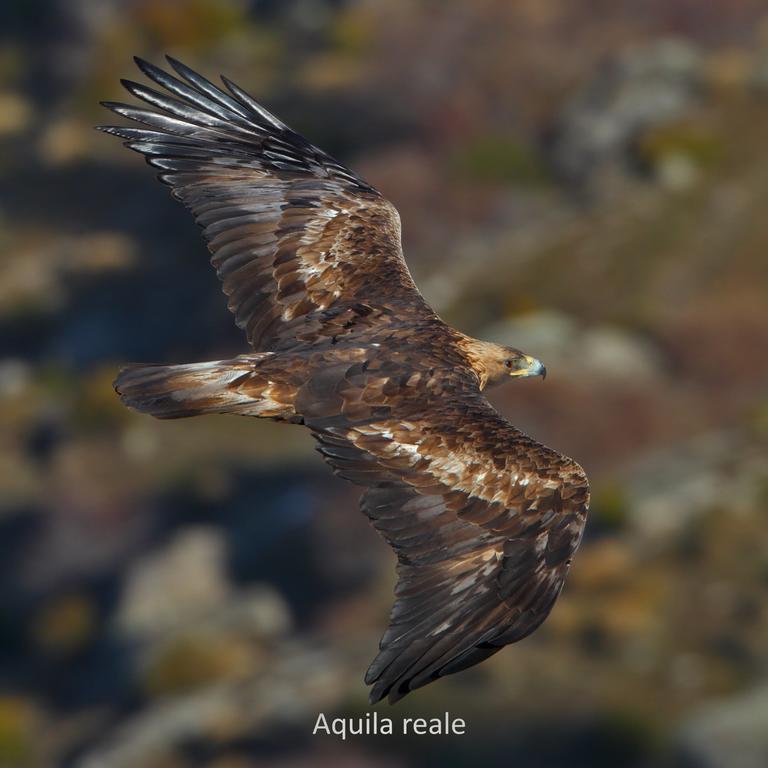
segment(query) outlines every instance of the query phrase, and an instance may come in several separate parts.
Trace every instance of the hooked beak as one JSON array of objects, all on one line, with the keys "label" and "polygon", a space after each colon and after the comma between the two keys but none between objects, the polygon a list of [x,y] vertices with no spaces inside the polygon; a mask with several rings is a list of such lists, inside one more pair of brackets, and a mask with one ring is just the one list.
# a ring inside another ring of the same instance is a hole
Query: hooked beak
[{"label": "hooked beak", "polygon": [[523,355],[518,359],[516,368],[510,371],[509,375],[518,378],[524,378],[536,376],[541,376],[543,380],[546,377],[546,367],[537,359],[527,355]]}]

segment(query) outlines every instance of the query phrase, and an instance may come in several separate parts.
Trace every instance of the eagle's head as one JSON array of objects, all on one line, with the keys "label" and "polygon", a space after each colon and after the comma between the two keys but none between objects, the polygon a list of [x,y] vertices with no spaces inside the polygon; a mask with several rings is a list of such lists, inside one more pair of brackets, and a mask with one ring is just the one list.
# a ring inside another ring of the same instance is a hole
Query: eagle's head
[{"label": "eagle's head", "polygon": [[473,339],[469,339],[469,343],[463,345],[472,365],[480,380],[481,389],[508,381],[511,378],[522,378],[534,376],[546,377],[546,368],[539,360],[513,347]]},{"label": "eagle's head", "polygon": [[539,360],[515,348],[500,345],[498,357],[494,358],[494,363],[488,379],[488,385],[505,382],[508,378],[522,378],[534,376],[546,377],[546,368]]}]

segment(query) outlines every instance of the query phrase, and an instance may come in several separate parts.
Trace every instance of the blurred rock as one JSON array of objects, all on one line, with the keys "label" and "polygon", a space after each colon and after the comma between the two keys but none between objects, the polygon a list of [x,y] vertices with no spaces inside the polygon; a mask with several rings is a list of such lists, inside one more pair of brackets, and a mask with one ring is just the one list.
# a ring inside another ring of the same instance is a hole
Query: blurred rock
[{"label": "blurred rock", "polygon": [[216,626],[236,630],[246,636],[261,640],[281,637],[291,629],[292,623],[290,612],[287,604],[277,591],[264,585],[251,587],[241,592],[218,612],[215,617]]},{"label": "blurred rock", "polygon": [[10,247],[12,258],[0,261],[0,315],[20,310],[28,313],[33,310],[50,313],[60,309],[65,303],[72,288],[72,276],[82,274],[95,274],[116,270],[124,269],[132,264],[136,249],[133,240],[122,233],[107,231],[96,231],[83,235],[51,235],[47,233],[30,238],[21,238]]},{"label": "blurred rock", "polygon": [[699,176],[699,170],[690,157],[682,153],[672,153],[662,158],[657,167],[657,175],[660,182],[664,187],[672,191],[683,191],[694,185]]},{"label": "blurred rock", "polygon": [[65,291],[59,280],[58,269],[49,256],[49,252],[43,252],[37,249],[28,249],[20,248],[12,254],[13,258],[3,260],[0,264],[0,316],[20,311],[29,314],[31,309],[48,313],[59,309],[64,303]]},{"label": "blurred rock", "polygon": [[40,138],[39,147],[40,155],[48,165],[59,166],[74,162],[88,155],[91,148],[92,138],[88,132],[87,127],[79,121],[69,117],[64,117],[52,120],[46,127]]},{"label": "blurred rock", "polygon": [[136,251],[135,243],[125,234],[117,232],[102,231],[90,233],[73,238],[66,238],[59,241],[63,251],[61,258],[61,262],[67,269],[82,273],[97,273],[115,270],[123,269],[133,264]]},{"label": "blurred rock", "polygon": [[573,349],[585,369],[600,375],[615,378],[625,378],[635,380],[653,380],[661,369],[661,358],[652,345],[636,335],[615,327],[598,327],[585,331],[579,349]]},{"label": "blurred rock", "polygon": [[146,556],[135,563],[128,576],[117,615],[117,626],[132,637],[150,639],[170,634],[181,633],[198,626],[237,634],[255,640],[266,640],[282,636],[291,628],[290,612],[283,598],[273,589],[264,585],[256,585],[240,591],[235,590],[228,577],[225,535],[217,528],[199,527],[182,529],[164,549]]},{"label": "blurred rock", "polygon": [[[174,697],[144,708],[134,717],[123,722],[117,730],[107,734],[91,748],[78,764],[82,768],[143,768],[154,755],[167,753],[168,748],[191,739],[206,739],[214,743],[241,737],[251,739],[285,725],[306,727],[315,718],[317,713],[335,705],[349,678],[349,671],[344,669],[339,658],[328,651],[318,649],[310,637],[306,642],[293,642],[282,645],[279,656],[249,681],[221,682],[185,696]],[[301,696],[295,696],[295,690],[301,690]]]},{"label": "blurred rock", "polygon": [[637,159],[644,167],[653,172],[660,183],[670,191],[683,191],[694,185],[699,178],[703,169],[712,167],[723,157],[725,140],[698,119],[694,118],[670,122],[652,127],[642,132],[634,142],[633,149]]},{"label": "blurred rock", "polygon": [[117,622],[122,631],[134,636],[153,635],[201,619],[228,601],[232,590],[226,574],[226,545],[222,532],[216,529],[199,527],[180,530],[164,549],[141,558],[133,567],[128,575],[117,616]]},{"label": "blurred rock", "polygon": [[601,171],[606,164],[623,160],[632,142],[641,129],[675,119],[695,105],[702,77],[702,61],[698,50],[688,41],[670,39],[629,50],[600,71],[592,82],[568,105],[558,123],[556,140],[552,152],[552,160],[558,172],[571,181],[583,183]]},{"label": "blurred rock", "polygon": [[[652,539],[665,538],[683,529],[690,520],[719,506],[734,514],[755,504],[764,472],[764,457],[759,446],[751,446],[740,433],[724,432],[705,435],[673,448],[656,452],[632,465],[626,473],[627,480],[626,489],[628,513],[631,527],[637,532]],[[734,465],[733,456],[740,457],[739,463]]]},{"label": "blurred rock", "polygon": [[240,679],[260,669],[258,649],[254,644],[231,633],[193,631],[182,637],[175,638],[153,650],[142,676],[144,689],[153,696],[179,695],[228,680]]},{"label": "blurred rock", "polygon": [[24,130],[29,124],[33,115],[32,108],[29,102],[17,94],[5,92],[0,92],[0,136],[6,136],[18,133]]},{"label": "blurred rock", "polygon": [[78,763],[79,768],[141,768],[157,757],[167,754],[169,747],[191,738],[199,738],[205,733],[207,725],[238,716],[232,709],[233,704],[230,692],[221,686],[196,694],[169,700],[144,709],[134,718],[126,722],[117,733],[108,734],[93,745]]},{"label": "blurred rock", "polygon": [[31,367],[23,361],[18,359],[9,358],[0,360],[0,398],[13,397],[20,394],[31,380]]},{"label": "blurred rock", "polygon": [[142,423],[137,424],[132,424],[125,429],[121,436],[120,445],[122,451],[130,460],[139,462],[148,461],[158,454],[159,442],[156,431]]},{"label": "blurred rock", "polygon": [[703,768],[765,768],[768,762],[768,685],[763,685],[748,692],[712,703],[690,718],[680,728],[678,742],[681,751],[692,763]]}]

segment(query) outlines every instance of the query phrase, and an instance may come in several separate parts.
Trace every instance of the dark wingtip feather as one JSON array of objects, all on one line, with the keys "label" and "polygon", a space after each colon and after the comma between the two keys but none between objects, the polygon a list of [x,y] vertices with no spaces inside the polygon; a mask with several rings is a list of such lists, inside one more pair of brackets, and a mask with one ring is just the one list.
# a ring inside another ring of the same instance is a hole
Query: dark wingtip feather
[{"label": "dark wingtip feather", "polygon": [[122,114],[121,110],[123,110],[131,106],[121,102],[106,100],[104,101],[100,101],[99,104],[115,113]]},{"label": "dark wingtip feather", "polygon": [[272,126],[272,128],[279,130],[290,130],[286,124],[255,100],[253,97],[224,75],[220,75],[222,82],[237,100],[253,113]]},{"label": "dark wingtip feather", "polygon": [[133,56],[136,65],[142,73],[155,82],[167,87],[167,83],[175,79],[168,73],[152,63],[137,56]]},{"label": "dark wingtip feather", "polygon": [[142,100],[143,101],[147,101],[140,94],[141,89],[142,91],[143,86],[135,81],[127,78],[120,78],[119,82],[123,87],[127,91],[132,95]]},{"label": "dark wingtip feather", "polygon": [[243,118],[250,120],[248,109],[236,99],[233,98],[220,88],[191,68],[167,54],[166,59],[171,66],[184,80],[209,99],[226,108]]},{"label": "dark wingtip feather", "polygon": [[146,87],[128,78],[121,78],[120,81],[121,85],[131,94],[141,98],[143,98],[136,93],[137,90],[146,89]]},{"label": "dark wingtip feather", "polygon": [[141,71],[146,73],[147,70],[151,70],[156,69],[155,65],[148,61],[137,55],[133,55],[133,60],[136,65]]},{"label": "dark wingtip feather", "polygon": [[370,706],[374,706],[386,698],[388,704],[393,705],[412,692],[409,688],[393,688],[391,684],[380,680],[370,691],[368,700]]},{"label": "dark wingtip feather", "polygon": [[177,92],[171,84],[178,81],[165,71],[148,61],[138,56],[134,56],[133,59],[138,69],[148,78],[173,92]]},{"label": "dark wingtip feather", "polygon": [[365,678],[366,684],[373,686],[369,693],[369,704],[374,705],[386,698],[389,704],[393,704],[406,696],[411,691],[407,683],[401,683],[400,687],[394,687],[398,680],[393,680],[385,674],[380,673],[372,676],[369,670]]},{"label": "dark wingtip feather", "polygon": [[386,695],[386,691],[382,690],[375,686],[369,693],[368,700],[370,706],[374,706],[380,702]]},{"label": "dark wingtip feather", "polygon": [[194,83],[194,79],[198,78],[209,83],[206,78],[201,75],[179,60],[167,54],[165,56],[167,61],[176,72],[185,79],[191,79]]},{"label": "dark wingtip feather", "polygon": [[92,127],[98,131],[104,133],[128,140],[130,138],[124,135],[120,126],[97,125]]}]

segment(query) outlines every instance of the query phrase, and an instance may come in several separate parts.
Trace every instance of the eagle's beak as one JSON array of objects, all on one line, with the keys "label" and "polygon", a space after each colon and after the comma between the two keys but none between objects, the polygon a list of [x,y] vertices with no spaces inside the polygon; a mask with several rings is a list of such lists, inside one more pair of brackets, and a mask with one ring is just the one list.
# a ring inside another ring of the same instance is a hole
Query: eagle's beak
[{"label": "eagle's beak", "polygon": [[513,377],[520,378],[539,376],[546,379],[546,367],[537,359],[527,355],[522,355],[517,361],[517,365],[515,369],[511,370],[509,375]]}]

